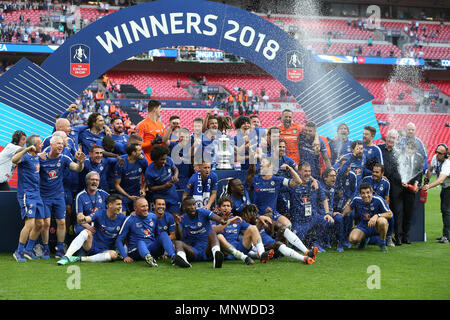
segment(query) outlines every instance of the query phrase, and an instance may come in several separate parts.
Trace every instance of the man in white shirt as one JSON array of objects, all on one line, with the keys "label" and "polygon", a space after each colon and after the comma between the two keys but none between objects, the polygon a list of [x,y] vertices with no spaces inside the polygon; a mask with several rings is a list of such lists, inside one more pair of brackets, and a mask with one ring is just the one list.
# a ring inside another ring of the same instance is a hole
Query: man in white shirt
[{"label": "man in white shirt", "polygon": [[11,143],[8,143],[5,147],[0,153],[0,191],[6,191],[10,190],[9,183],[8,183],[14,173],[16,166],[12,163],[11,159],[18,151],[22,150],[25,144],[26,139],[26,135],[23,131],[17,130],[13,134]]},{"label": "man in white shirt", "polygon": [[[437,146],[437,147],[429,167],[427,173],[422,190],[426,190],[441,185],[442,189],[440,194],[441,202],[441,210],[443,221],[443,235],[438,239],[439,243],[443,243],[448,244],[450,237],[450,169],[449,150],[448,146],[442,143]],[[428,184],[430,178],[433,171],[436,173],[437,178],[432,184]]]}]

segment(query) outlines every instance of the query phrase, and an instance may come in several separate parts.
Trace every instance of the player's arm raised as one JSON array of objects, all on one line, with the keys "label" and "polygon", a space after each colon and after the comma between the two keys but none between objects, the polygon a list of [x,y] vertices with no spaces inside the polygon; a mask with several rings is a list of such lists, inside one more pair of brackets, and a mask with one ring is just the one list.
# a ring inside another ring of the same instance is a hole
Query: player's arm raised
[{"label": "player's arm raised", "polygon": [[289,187],[293,188],[298,186],[301,185],[302,181],[298,174],[291,166],[287,165],[286,164],[286,169],[289,170],[290,174],[291,174],[292,178],[289,182]]},{"label": "player's arm raised", "polygon": [[78,150],[75,154],[75,158],[78,162],[79,163],[71,162],[69,165],[69,169],[73,171],[79,172],[83,171],[84,167],[84,163],[86,159],[85,154],[81,151],[81,147],[80,146]]},{"label": "player's arm raised", "polygon": [[173,215],[176,227],[175,232],[176,241],[177,240],[182,240],[182,227],[180,225],[182,218],[180,215],[175,214]]},{"label": "player's arm raised", "polygon": [[19,164],[23,157],[27,152],[36,150],[35,146],[30,146],[26,148],[25,148],[19,152],[14,155],[11,160],[13,164]]}]

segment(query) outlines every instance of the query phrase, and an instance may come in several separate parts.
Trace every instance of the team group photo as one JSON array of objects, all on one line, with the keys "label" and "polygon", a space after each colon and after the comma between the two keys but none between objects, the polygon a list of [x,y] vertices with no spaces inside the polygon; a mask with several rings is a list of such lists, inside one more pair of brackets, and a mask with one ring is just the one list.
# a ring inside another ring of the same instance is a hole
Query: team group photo
[{"label": "team group photo", "polygon": [[[0,202],[3,207],[0,236],[0,299],[5,300],[245,300],[449,300],[450,224],[450,75],[445,64],[450,61],[450,6],[441,3],[427,7],[417,1],[403,0],[396,4],[375,0],[372,6],[360,1],[202,1],[16,1],[0,1]],[[199,309],[173,308],[165,307],[171,316],[194,315]],[[284,314],[281,307],[259,306],[257,314]],[[209,311],[209,316],[236,311],[221,306]]]}]

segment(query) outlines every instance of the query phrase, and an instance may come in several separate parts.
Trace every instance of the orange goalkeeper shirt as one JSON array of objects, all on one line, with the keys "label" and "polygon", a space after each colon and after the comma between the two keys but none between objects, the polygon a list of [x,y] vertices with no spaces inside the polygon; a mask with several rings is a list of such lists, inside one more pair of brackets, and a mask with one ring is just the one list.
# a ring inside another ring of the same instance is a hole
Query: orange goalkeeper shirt
[{"label": "orange goalkeeper shirt", "polygon": [[300,161],[298,149],[298,138],[300,133],[305,127],[302,125],[294,123],[291,123],[291,125],[289,128],[285,128],[283,124],[278,127],[280,131],[280,139],[286,140],[286,155],[294,160],[297,165]]},{"label": "orange goalkeeper shirt", "polygon": [[157,120],[156,122],[148,118],[141,121],[136,127],[137,134],[143,139],[142,149],[147,160],[149,164],[152,162],[150,156],[150,152],[153,147],[151,143],[156,137],[157,133],[161,136],[164,136],[165,126],[161,121]]}]

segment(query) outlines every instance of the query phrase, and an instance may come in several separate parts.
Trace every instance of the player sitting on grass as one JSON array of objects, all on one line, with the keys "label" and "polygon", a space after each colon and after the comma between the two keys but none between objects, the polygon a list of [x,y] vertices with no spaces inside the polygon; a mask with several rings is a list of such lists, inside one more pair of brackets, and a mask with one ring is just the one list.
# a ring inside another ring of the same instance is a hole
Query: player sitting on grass
[{"label": "player sitting on grass", "polygon": [[[107,208],[96,211],[88,216],[83,216],[78,218],[78,223],[89,223],[94,222],[95,233],[87,229],[83,230],[72,242],[63,257],[57,261],[57,265],[66,265],[70,262],[75,262],[80,261],[85,262],[103,262],[116,260],[118,256],[115,250],[115,241],[119,233],[121,226],[127,217],[121,213],[122,207],[121,195],[113,194],[106,198]],[[81,247],[87,252],[88,256],[73,256]]]},{"label": "player sitting on grass", "polygon": [[252,247],[256,247],[257,255],[262,263],[265,263],[273,257],[274,251],[272,250],[265,251],[261,237],[257,228],[253,225],[251,225],[244,221],[238,216],[233,217],[231,212],[232,206],[232,201],[229,197],[223,196],[218,200],[218,214],[227,223],[223,225],[217,224],[212,224],[213,231],[217,233],[220,244],[224,251],[243,261],[248,265],[254,264],[253,260],[246,255]]},{"label": "player sitting on grass", "polygon": [[[142,197],[134,200],[134,205],[135,215],[131,215],[127,217],[121,229],[116,241],[116,245],[119,250],[124,262],[132,262],[143,258],[150,267],[159,267],[154,258],[163,255],[165,250],[172,261],[172,263],[181,267],[190,267],[189,263],[181,257],[176,255],[172,242],[167,232],[160,232],[158,218],[155,214],[148,211],[149,207],[147,200]],[[128,239],[128,253],[124,246],[124,241]]]},{"label": "player sitting on grass", "polygon": [[209,210],[201,208],[197,208],[196,201],[193,197],[189,196],[182,201],[182,210],[184,213],[182,216],[174,215],[176,226],[176,233],[177,241],[175,245],[177,254],[181,249],[186,253],[187,261],[209,261],[213,260],[213,268],[221,268],[224,259],[224,255],[220,250],[220,244],[216,234],[212,229],[211,224],[211,220],[224,225],[223,219]]},{"label": "player sitting on grass", "polygon": [[354,210],[356,216],[359,216],[359,222],[355,228],[351,232],[349,236],[349,243],[360,243],[360,249],[366,248],[371,236],[379,235],[382,243],[380,245],[380,251],[387,252],[386,245],[386,236],[388,228],[388,219],[392,218],[392,213],[385,201],[382,197],[375,195],[372,188],[368,182],[362,182],[359,188],[359,196],[354,197],[350,204],[347,204],[344,209],[342,214],[344,216]]},{"label": "player sitting on grass", "polygon": [[242,213],[242,218],[248,223],[256,226],[260,234],[265,250],[274,250],[276,255],[280,255],[293,258],[306,264],[311,264],[315,262],[315,258],[319,249],[316,247],[311,250],[305,250],[305,257],[287,246],[281,242],[274,239],[266,232],[266,227],[270,233],[272,226],[272,220],[268,217],[264,215],[258,216],[258,210],[257,205],[251,204],[244,207]]}]

